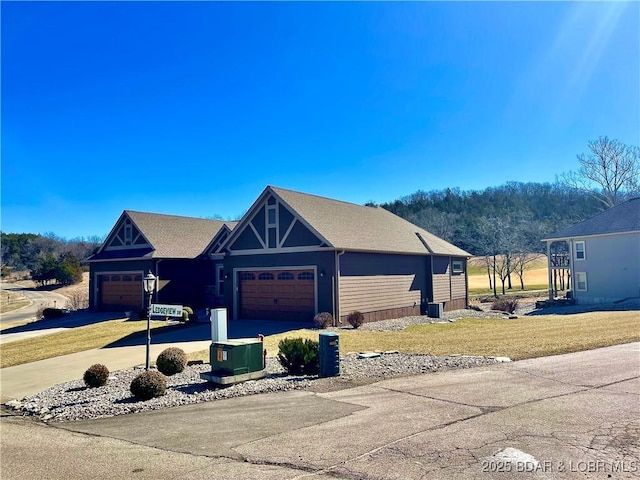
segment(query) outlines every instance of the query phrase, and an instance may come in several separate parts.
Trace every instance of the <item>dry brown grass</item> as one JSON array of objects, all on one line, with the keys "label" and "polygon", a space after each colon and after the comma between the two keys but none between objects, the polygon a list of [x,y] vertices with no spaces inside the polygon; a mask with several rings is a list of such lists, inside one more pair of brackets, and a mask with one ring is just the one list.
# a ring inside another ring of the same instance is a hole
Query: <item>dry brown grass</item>
[{"label": "dry brown grass", "polygon": [[[12,366],[97,348],[103,347],[133,334],[146,332],[146,321],[134,321],[123,319],[103,322],[27,339],[0,345],[0,369]],[[151,321],[151,328],[167,327],[166,321]]]},{"label": "dry brown grass", "polygon": [[[640,340],[638,311],[594,312],[578,314],[522,317],[516,320],[498,319],[464,319],[451,323],[429,324],[409,327],[401,332],[377,332],[358,330],[344,330],[339,332],[341,353],[353,352],[398,350],[402,352],[441,355],[459,354],[487,356],[506,356],[515,360],[567,353],[632,342]],[[277,356],[279,340],[288,337],[296,337],[318,339],[318,331],[305,329],[265,337],[265,347],[270,357]],[[189,356],[193,359],[201,359],[208,362],[208,351],[200,351]]]}]

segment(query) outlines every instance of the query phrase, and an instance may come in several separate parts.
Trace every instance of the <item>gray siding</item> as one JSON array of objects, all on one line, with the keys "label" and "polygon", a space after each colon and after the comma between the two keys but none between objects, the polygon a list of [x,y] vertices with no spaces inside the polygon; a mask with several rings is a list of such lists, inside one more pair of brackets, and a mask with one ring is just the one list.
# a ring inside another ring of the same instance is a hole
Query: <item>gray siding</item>
[{"label": "gray siding", "polygon": [[587,237],[573,240],[574,244],[572,249],[575,253],[575,241],[585,241],[585,260],[574,260],[574,272],[587,272],[587,291],[578,291],[574,281],[573,290],[577,303],[599,303],[615,301],[633,297],[640,297],[640,233],[625,234],[597,237]]},{"label": "gray siding", "polygon": [[365,313],[375,312],[406,308],[416,308],[418,312],[423,301],[425,289],[425,257],[421,256],[357,253],[348,252],[340,257],[340,316],[343,317],[356,310]]}]

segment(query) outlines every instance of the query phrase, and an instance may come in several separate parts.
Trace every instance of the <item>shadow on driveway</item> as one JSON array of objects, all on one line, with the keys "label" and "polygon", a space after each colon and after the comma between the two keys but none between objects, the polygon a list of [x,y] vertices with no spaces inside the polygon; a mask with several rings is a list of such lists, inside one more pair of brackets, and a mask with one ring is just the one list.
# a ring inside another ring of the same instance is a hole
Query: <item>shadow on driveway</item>
[{"label": "shadow on driveway", "polygon": [[[261,334],[266,336],[306,328],[314,328],[313,324],[308,322],[267,321],[253,320],[229,320],[227,326],[227,335],[228,339],[243,338],[254,338]],[[211,330],[210,323],[204,323],[181,324],[169,324],[165,327],[156,328],[151,331],[151,344],[155,345],[167,343],[203,341],[211,340]],[[104,348],[144,345],[146,344],[146,331],[131,334],[117,341],[105,346]]]}]

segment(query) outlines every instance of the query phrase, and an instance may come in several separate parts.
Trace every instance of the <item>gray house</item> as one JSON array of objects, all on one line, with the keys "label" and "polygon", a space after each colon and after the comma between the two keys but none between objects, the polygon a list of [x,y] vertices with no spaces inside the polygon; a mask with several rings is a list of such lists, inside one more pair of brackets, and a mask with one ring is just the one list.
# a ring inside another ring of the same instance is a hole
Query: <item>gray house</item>
[{"label": "gray house", "polygon": [[326,311],[343,320],[354,310],[363,312],[366,322],[424,313],[428,302],[442,303],[445,310],[465,308],[468,302],[466,268],[468,253],[426,231],[379,207],[364,206],[268,186],[236,226],[218,252],[224,255],[225,301],[232,318],[283,319],[312,319],[315,313]]},{"label": "gray house", "polygon": [[[547,244],[550,277],[549,284],[552,293],[551,271],[555,268],[570,268],[572,282],[572,294],[578,304],[602,303],[640,297],[640,198],[634,198],[609,209],[580,223],[569,227],[544,240]],[[551,245],[555,242],[566,242],[569,251],[568,262],[558,265],[552,264]]]},{"label": "gray house", "polygon": [[221,221],[132,211],[126,210],[122,214],[98,251],[87,260],[90,266],[90,306],[91,310],[115,311],[138,310],[144,306],[144,295],[141,278],[150,270],[158,278],[154,300],[158,303],[177,303],[196,306],[220,303],[222,294],[215,274],[220,270],[215,266],[222,261],[208,254],[226,238],[234,224],[228,225]]},{"label": "gray house", "polygon": [[91,276],[91,308],[98,310],[134,310],[143,306],[142,276],[149,270],[159,277],[158,290],[153,300],[158,303],[173,303],[198,307],[227,307],[231,319],[312,320],[315,314],[326,311],[343,321],[349,313],[360,310],[369,321],[426,313],[428,303],[440,303],[445,311],[468,307],[467,260],[470,254],[426,231],[381,208],[364,206],[268,186],[237,224],[210,220],[126,211],[121,216],[99,251],[89,259]]}]

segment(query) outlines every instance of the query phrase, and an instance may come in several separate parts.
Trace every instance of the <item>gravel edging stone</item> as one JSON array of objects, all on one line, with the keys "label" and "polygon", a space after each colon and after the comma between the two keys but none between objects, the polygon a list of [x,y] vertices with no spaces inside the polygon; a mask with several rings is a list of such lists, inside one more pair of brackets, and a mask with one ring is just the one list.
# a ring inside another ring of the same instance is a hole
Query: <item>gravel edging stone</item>
[{"label": "gravel edging stone", "polygon": [[81,379],[59,384],[35,395],[7,402],[6,406],[11,408],[15,414],[35,417],[46,422],[65,422],[108,417],[256,394],[309,388],[315,391],[325,391],[394,377],[460,368],[468,368],[499,363],[500,359],[460,355],[442,356],[396,353],[387,353],[378,357],[362,359],[355,354],[348,354],[341,358],[340,377],[320,378],[316,376],[288,376],[275,358],[267,358],[267,376],[262,379],[249,381],[227,387],[219,387],[201,379],[199,374],[210,370],[210,364],[191,365],[182,372],[167,378],[168,387],[164,396],[145,401],[138,401],[132,397],[129,388],[131,382],[142,370],[138,368],[113,372],[105,386],[94,388],[87,388]]}]

